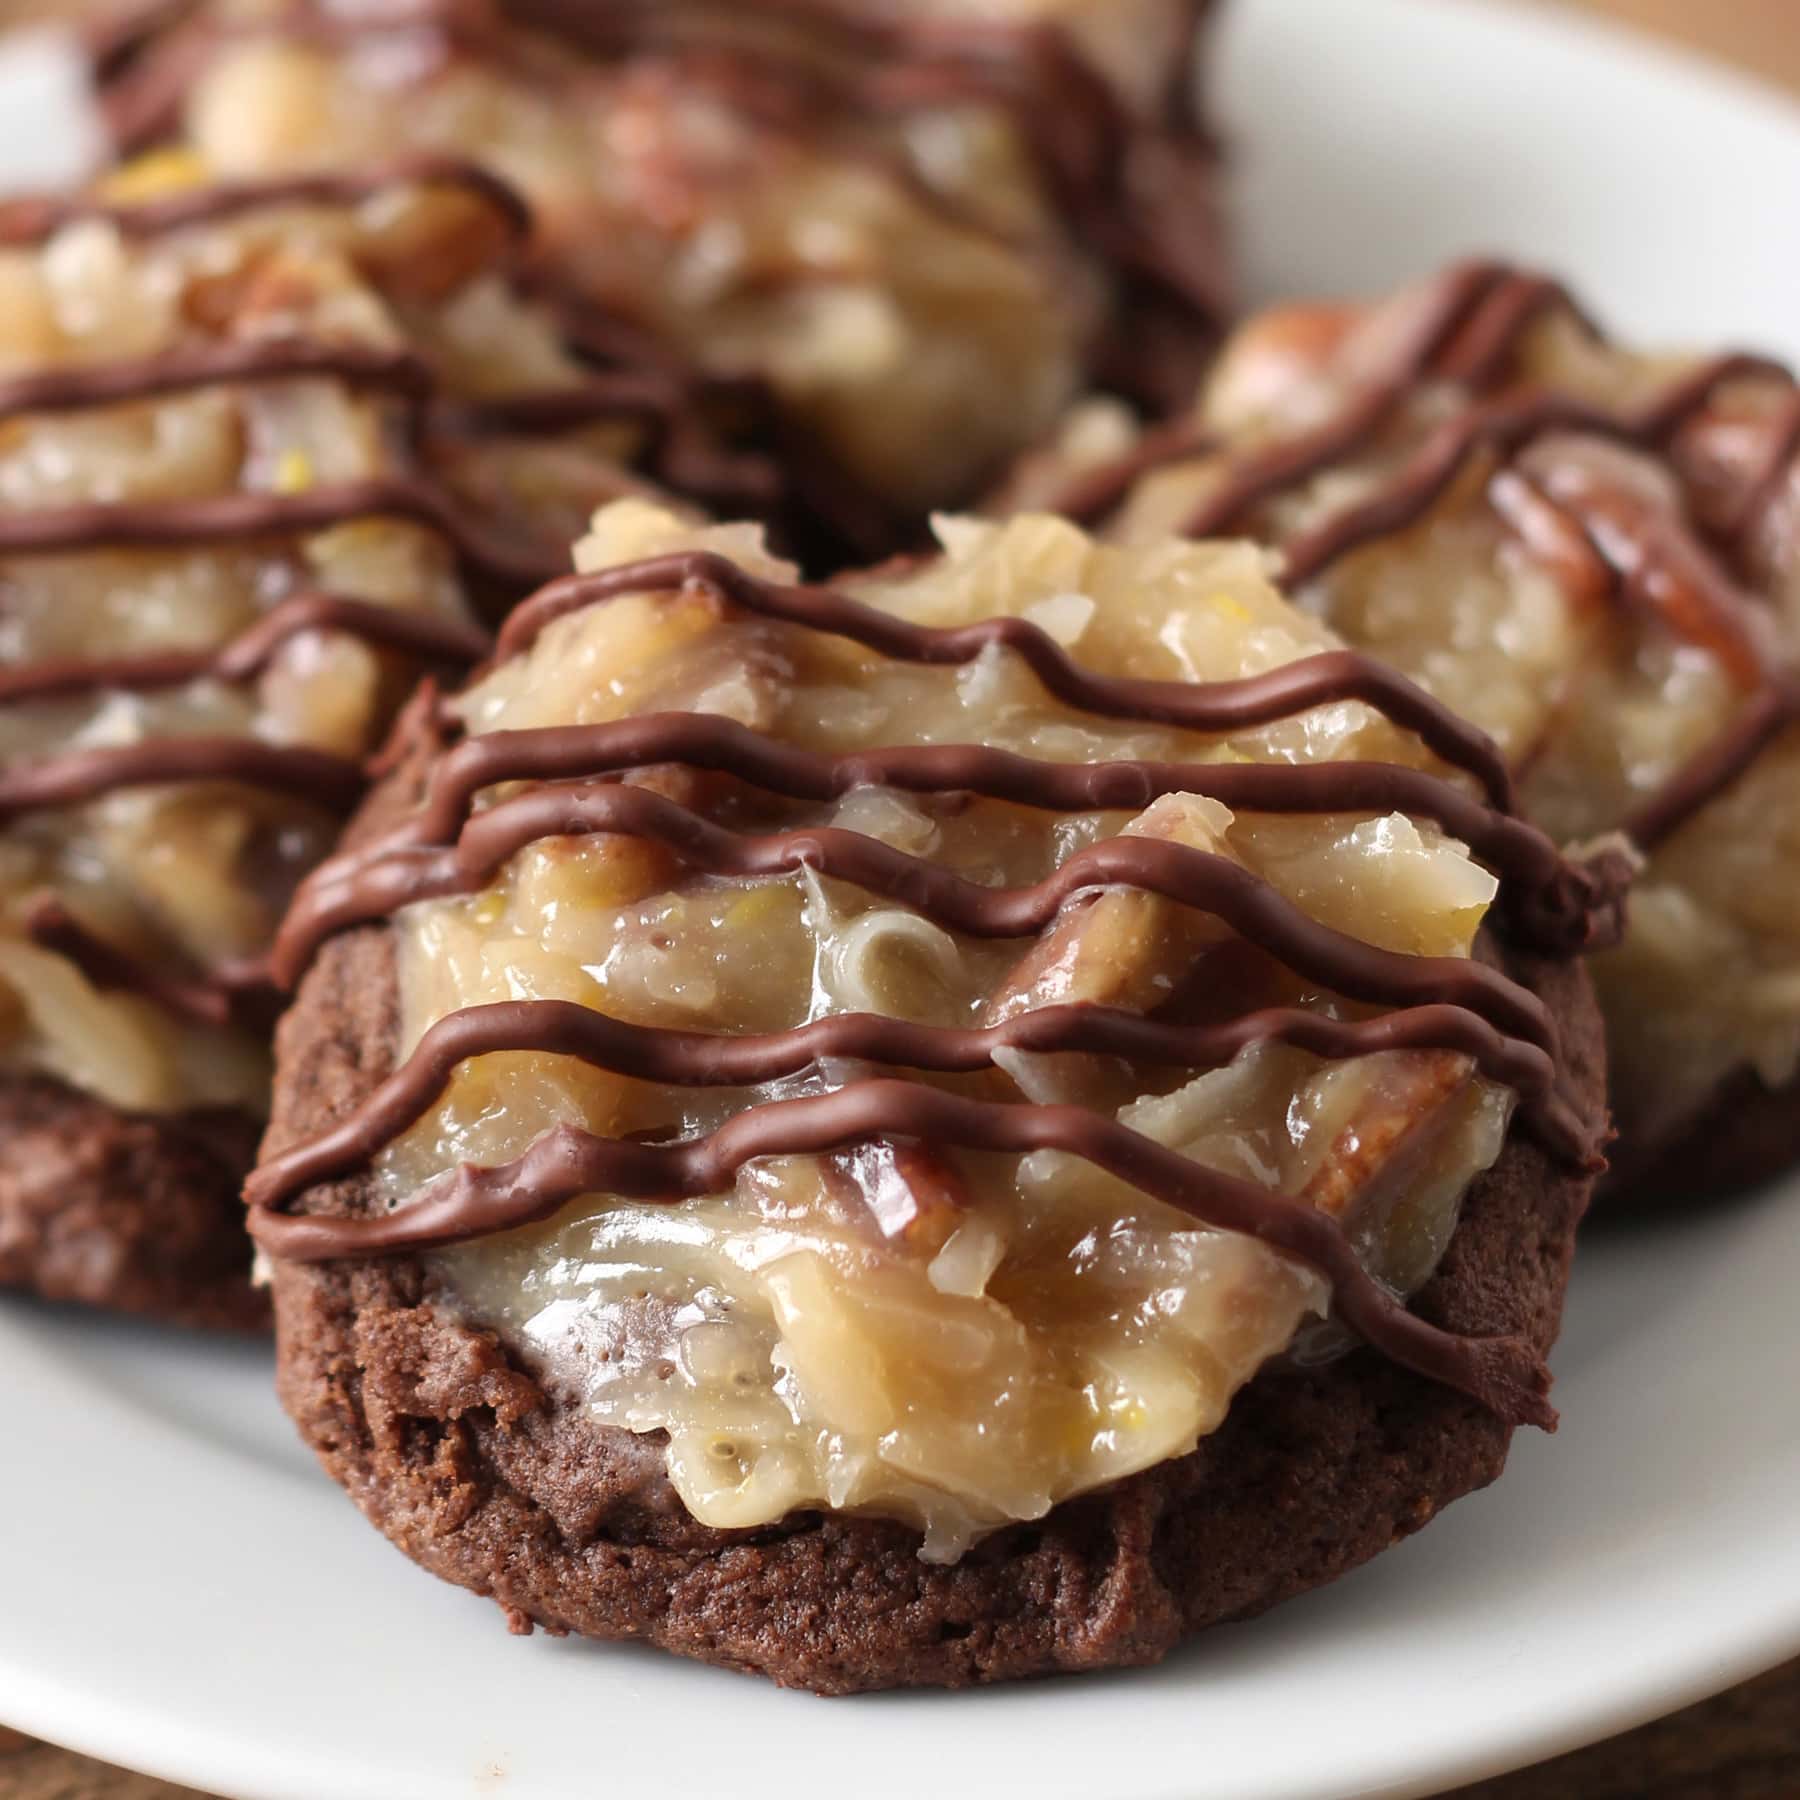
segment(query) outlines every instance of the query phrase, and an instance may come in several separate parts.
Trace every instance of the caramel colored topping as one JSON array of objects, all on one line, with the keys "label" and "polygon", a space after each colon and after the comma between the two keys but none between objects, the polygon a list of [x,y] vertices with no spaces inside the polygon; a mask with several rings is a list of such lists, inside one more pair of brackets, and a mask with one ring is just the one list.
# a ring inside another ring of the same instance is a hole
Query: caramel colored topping
[{"label": "caramel colored topping", "polygon": [[[1551,917],[1592,884],[1536,834],[1446,779],[1392,763],[1046,761],[983,745],[878,745],[833,756],[791,745],[732,718],[652,710],[614,722],[483,731],[446,752],[414,817],[371,845],[329,861],[305,886],[277,944],[277,973],[291,983],[328,933],[410,907],[477,895],[535,846],[628,845],[737,882],[801,871],[898,906],[945,942],[1032,938],[1050,947],[1117,895],[1153,895],[1253,947],[1304,986],[1391,1011],[1372,1018],[1325,1018],[1297,1007],[1251,1007],[1220,1020],[1181,1024],[1126,1005],[990,1003],[988,1023],[967,1028],[852,1011],[787,1030],[727,1036],[631,1023],[550,998],[456,1009],[432,1024],[395,1073],[334,1129],[271,1160],[251,1179],[252,1232],[271,1254],[306,1261],[434,1249],[542,1223],[588,1192],[658,1202],[719,1193],[744,1167],[771,1158],[850,1155],[851,1182],[913,1195],[882,1227],[906,1232],[958,1209],[959,1177],[894,1167],[878,1179],[858,1160],[869,1145],[942,1146],[993,1154],[1067,1153],[1214,1229],[1247,1232],[1323,1273],[1355,1327],[1392,1357],[1473,1393],[1511,1419],[1548,1422],[1537,1360],[1516,1343],[1459,1340],[1413,1319],[1367,1272],[1338,1220],[1409,1128],[1345,1122],[1338,1175],[1321,1170],[1302,1201],[1200,1164],[1089,1108],[991,1101],[874,1075],[813,1098],[758,1099],[712,1131],[671,1144],[613,1138],[563,1122],[509,1164],[451,1170],[390,1211],[360,1218],[284,1210],[314,1186],[355,1173],[421,1123],[470,1059],[541,1055],[679,1089],[747,1088],[759,1094],[828,1060],[962,1076],[1013,1066],[1011,1058],[1084,1056],[1220,1070],[1252,1046],[1281,1044],[1339,1061],[1405,1048],[1418,1078],[1382,1101],[1424,1115],[1453,1102],[1474,1067],[1516,1086],[1543,1133],[1577,1161],[1593,1158],[1598,1140],[1561,1091],[1556,1033],[1536,998],[1482,961],[1385,950],[1311,917],[1253,869],[1188,837],[1135,828],[1061,857],[1053,874],[1023,887],[972,879],[863,831],[824,824],[766,833],[715,823],[695,808],[688,783],[723,777],[786,800],[831,807],[874,792],[941,802],[960,796],[1065,815],[1213,805],[1278,816],[1418,813],[1465,837],[1540,901],[1515,916]],[[508,622],[491,674],[597,608],[635,606],[646,593],[675,596],[657,631],[705,630],[707,618],[746,618],[920,668],[967,667],[1012,655],[1057,703],[1122,725],[1220,732],[1270,725],[1316,707],[1371,700],[1454,762],[1491,777],[1492,746],[1366,658],[1332,650],[1234,682],[1150,682],[1084,671],[1040,624],[1006,615],[963,626],[923,626],[832,590],[787,586],[711,551],[656,557],[558,583]],[[637,782],[675,768],[677,797]]]},{"label": "caramel colored topping", "polygon": [[1596,961],[1615,1068],[1614,1105],[1628,1133],[1667,1137],[1730,1075],[1748,1066],[1775,1088],[1791,1080],[1800,1054],[1800,945],[1782,901],[1793,872],[1792,766],[1800,708],[1796,663],[1800,391],[1781,363],[1736,350],[1689,360],[1639,355],[1609,341],[1555,282],[1501,265],[1478,262],[1377,306],[1291,309],[1248,324],[1224,355],[1189,422],[1193,454],[1133,469],[1128,442],[1050,446],[1016,480],[1026,498],[1056,503],[1055,470],[1069,493],[1103,495],[1102,530],[1127,542],[1175,529],[1242,532],[1273,547],[1308,607],[1358,645],[1387,656],[1497,736],[1534,818],[1570,841],[1618,833],[1646,859],[1622,942]]}]

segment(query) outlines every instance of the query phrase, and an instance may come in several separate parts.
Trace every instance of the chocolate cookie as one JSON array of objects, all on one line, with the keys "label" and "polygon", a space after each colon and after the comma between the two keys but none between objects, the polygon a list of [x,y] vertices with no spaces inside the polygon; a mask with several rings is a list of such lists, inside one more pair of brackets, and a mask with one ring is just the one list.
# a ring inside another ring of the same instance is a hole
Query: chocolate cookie
[{"label": "chocolate cookie", "polygon": [[508,173],[535,207],[537,272],[576,331],[613,344],[618,313],[709,373],[773,400],[772,429],[807,502],[803,518],[872,553],[914,536],[927,510],[971,497],[1088,382],[1171,405],[1216,339],[1230,296],[1214,144],[1195,113],[1195,61],[1209,7],[1195,0],[1021,5],[981,19],[945,0],[796,0],[734,8],[708,0],[437,0],[396,9],[380,0],[201,0],[111,55],[100,74],[122,149],[182,143],[220,176],[355,166],[411,149],[475,157]]},{"label": "chocolate cookie", "polygon": [[512,190],[476,168],[435,160],[355,174],[219,186],[175,156],[89,194],[0,205],[0,451],[5,628],[0,657],[0,1078],[13,1128],[0,1143],[0,1282],[176,1318],[242,1322],[266,1310],[247,1290],[251,1251],[233,1195],[267,1109],[268,1035],[275,1007],[265,952],[295,881],[326,852],[366,786],[364,763],[422,671],[466,669],[489,648],[471,597],[512,601],[564,565],[570,524],[618,492],[657,492],[653,470],[703,471],[707,446],[663,370],[598,369],[572,355],[553,317],[520,292],[506,265],[527,218]]},{"label": "chocolate cookie", "polygon": [[204,1328],[267,1328],[267,1294],[249,1286],[242,1223],[241,1181],[255,1154],[259,1124],[239,1111],[131,1115],[49,1077],[0,1076],[0,1126],[6,1149],[0,1160],[0,1286],[26,1287],[48,1298]]},{"label": "chocolate cookie", "polygon": [[[1255,555],[1230,545],[1106,551],[1054,520],[948,525],[940,562],[804,590],[737,527],[701,532],[629,504],[600,516],[583,568],[514,615],[492,666],[451,709],[414,717],[397,769],[335,858],[305,884],[276,947],[278,973],[308,971],[279,1034],[276,1113],[250,1193],[253,1233],[274,1261],[281,1397],[328,1470],[415,1561],[502,1603],[512,1623],[656,1644],[830,1693],[1146,1663],[1201,1625],[1249,1615],[1360,1563],[1498,1473],[1515,1426],[1552,1423],[1543,1368],[1602,1134],[1599,1018],[1573,950],[1617,924],[1614,871],[1570,863],[1495,802],[1492,747],[1401,679],[1342,651],[1265,587]],[[1479,935],[1496,884],[1449,831],[1505,872],[1495,915],[1515,942]]]},{"label": "chocolate cookie", "polygon": [[1645,859],[1624,941],[1593,965],[1610,1035],[1618,1170],[1609,1190],[1626,1198],[1712,1193],[1779,1172],[1799,1154],[1800,916],[1790,901],[1800,833],[1800,393],[1786,369],[1754,353],[1652,357],[1612,344],[1554,280],[1492,264],[1467,264],[1378,304],[1286,306],[1247,324],[1226,349],[1189,417],[1144,437],[1099,406],[1073,419],[1052,451],[1023,465],[998,507],[1064,506],[1123,541],[1243,531],[1276,548],[1299,601],[1354,643],[1392,661],[1495,735],[1516,771],[1527,811],[1563,843],[1622,833]]}]

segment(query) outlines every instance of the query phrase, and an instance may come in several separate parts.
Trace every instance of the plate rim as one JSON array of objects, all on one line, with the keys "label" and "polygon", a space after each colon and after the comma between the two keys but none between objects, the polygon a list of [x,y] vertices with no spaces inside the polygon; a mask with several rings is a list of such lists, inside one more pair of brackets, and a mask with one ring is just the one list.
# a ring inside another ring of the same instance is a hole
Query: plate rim
[{"label": "plate rim", "polygon": [[[1761,1625],[1728,1653],[1715,1651],[1689,1669],[1549,1725],[1520,1732],[1515,1723],[1503,1747],[1497,1721],[1483,1735],[1494,1740],[1451,1761],[1436,1756],[1428,1770],[1390,1761],[1391,1773],[1343,1793],[1406,1800],[1537,1764],[1627,1731],[1743,1682],[1800,1653],[1800,1602],[1789,1617]],[[280,1800],[317,1800],[317,1769],[306,1775],[306,1787],[282,1786],[282,1777],[243,1786],[246,1763],[171,1721],[161,1722],[165,1737],[145,1736],[134,1704],[108,1704],[108,1695],[80,1697],[48,1676],[31,1677],[0,1661],[0,1686],[7,1723],[53,1744],[206,1791]],[[1800,145],[1800,101],[1769,81],[1691,48],[1663,42],[1638,25],[1562,10],[1543,0],[1380,0],[1388,9],[1452,15],[1575,46],[1590,56],[1626,60],[1659,80],[1679,83],[1724,105],[1751,109]],[[1142,1788],[1140,1800],[1172,1800],[1177,1791],[1163,1783]],[[180,1441],[174,1424],[158,1417],[138,1426]],[[186,1454],[209,1459],[229,1454],[209,1443],[187,1448]],[[0,1318],[0,1338],[12,1337],[11,1302]],[[357,1526],[384,1555],[395,1555],[365,1527]],[[237,1747],[239,1734],[226,1731],[224,1742]],[[1240,10],[1261,0],[1233,0]]]}]

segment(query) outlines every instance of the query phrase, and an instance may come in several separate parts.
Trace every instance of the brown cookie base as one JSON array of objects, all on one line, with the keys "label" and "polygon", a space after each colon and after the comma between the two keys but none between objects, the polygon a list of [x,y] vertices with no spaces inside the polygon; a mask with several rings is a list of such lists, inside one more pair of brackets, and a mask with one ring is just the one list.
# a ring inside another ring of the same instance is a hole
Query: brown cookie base
[{"label": "brown cookie base", "polygon": [[1667,1136],[1646,1141],[1620,1140],[1611,1154],[1612,1167],[1603,1180],[1596,1199],[1608,1209],[1667,1209],[1719,1200],[1760,1185],[1800,1165],[1800,1078],[1772,1090],[1750,1069],[1744,1067],[1721,1084],[1697,1116]]},{"label": "brown cookie base", "polygon": [[[280,1397],[325,1467],[387,1536],[423,1567],[499,1602],[512,1625],[638,1641],[829,1694],[912,1685],[951,1686],[1152,1662],[1201,1626],[1250,1616],[1363,1563],[1502,1471],[1511,1430],[1474,1402],[1361,1350],[1318,1372],[1265,1374],[1239,1397],[1224,1428],[1194,1453],[989,1539],[953,1568],[921,1563],[915,1533],[881,1521],[804,1513],[760,1531],[724,1534],[695,1523],[665,1481],[660,1443],[596,1425],[546,1391],[491,1333],[465,1326],[416,1257],[276,1268]],[[1423,1315],[1462,1332],[1524,1332],[1546,1350],[1556,1336],[1574,1237],[1592,1185],[1516,1131],[1496,1167],[1474,1185],[1445,1264],[1416,1302]],[[392,941],[385,928],[366,928],[329,943],[278,1033],[278,1082],[268,1149],[276,1152],[343,1116],[391,1069],[397,1010]],[[1604,1080],[1601,1024],[1585,972],[1571,965],[1519,965],[1560,1019],[1583,1100],[1597,1104]],[[368,1183],[352,1179],[309,1194],[307,1210],[367,1211]],[[377,831],[411,786],[402,774],[352,834]]]},{"label": "brown cookie base", "polygon": [[244,1113],[220,1111],[172,1118],[125,1114],[52,1078],[0,1076],[0,1287],[24,1288],[45,1297],[202,1328],[261,1329],[267,1324],[267,1296],[250,1286],[251,1246],[243,1228],[240,1182],[254,1158],[258,1124]]}]

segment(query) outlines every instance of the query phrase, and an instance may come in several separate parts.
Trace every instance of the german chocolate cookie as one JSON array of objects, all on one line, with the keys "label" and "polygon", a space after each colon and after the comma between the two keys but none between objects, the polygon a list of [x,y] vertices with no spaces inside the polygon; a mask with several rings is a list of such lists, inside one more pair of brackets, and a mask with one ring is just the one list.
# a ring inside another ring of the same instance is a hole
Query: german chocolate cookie
[{"label": "german chocolate cookie", "polygon": [[1496,265],[1471,263],[1379,304],[1286,307],[1249,323],[1227,348],[1190,417],[1143,438],[1101,406],[1072,419],[1055,451],[1024,466],[1001,506],[1062,505],[1122,542],[1243,532],[1276,549],[1296,599],[1355,645],[1389,660],[1495,736],[1516,773],[1527,813],[1564,844],[1621,834],[1644,861],[1623,942],[1593,963],[1608,1026],[1618,1141],[1611,1191],[1643,1197],[1715,1192],[1773,1174],[1800,1157],[1800,909],[1793,900],[1800,855],[1800,392],[1785,369],[1753,353],[1653,357],[1611,344],[1555,281]]},{"label": "german chocolate cookie", "polygon": [[619,492],[653,492],[680,407],[658,372],[597,371],[570,356],[550,319],[517,294],[504,271],[526,217],[506,185],[466,165],[426,160],[350,176],[207,185],[176,158],[89,195],[0,206],[0,1118],[0,1284],[189,1321],[242,1322],[267,1310],[247,1287],[251,1251],[235,1197],[267,1107],[270,938],[297,879],[327,851],[365,788],[364,763],[422,671],[462,671],[488,651],[472,597],[509,602],[564,565],[569,524]]},{"label": "german chocolate cookie", "polygon": [[1574,949],[1617,926],[1614,870],[1570,862],[1508,811],[1508,781],[1488,740],[1285,605],[1243,546],[1100,547],[1057,519],[946,523],[936,561],[803,589],[743,526],[702,530],[630,501],[600,514],[580,567],[513,615],[493,660],[456,702],[411,716],[394,773],[288,914],[273,965],[300,993],[279,1034],[276,1113],[249,1193],[253,1234],[273,1261],[282,1399],[328,1470],[407,1555],[502,1605],[512,1625],[636,1639],[830,1693],[1146,1663],[1204,1624],[1246,1616],[1362,1562],[1499,1472],[1514,1427],[1552,1424],[1544,1363],[1604,1132],[1599,1021]]},{"label": "german chocolate cookie", "polygon": [[936,0],[765,0],[737,7],[696,0],[198,0],[99,66],[120,146],[184,145],[215,174],[240,177],[357,166],[411,149],[476,157],[516,183],[537,212],[536,270],[575,328],[611,343],[619,315],[687,361],[774,399],[774,435],[817,518],[868,552],[913,535],[928,509],[971,497],[1088,382],[1169,406],[1189,388],[1222,323],[1228,294],[1214,145],[1195,114],[1196,53],[1208,7],[1193,0],[1013,0],[973,7]]}]

